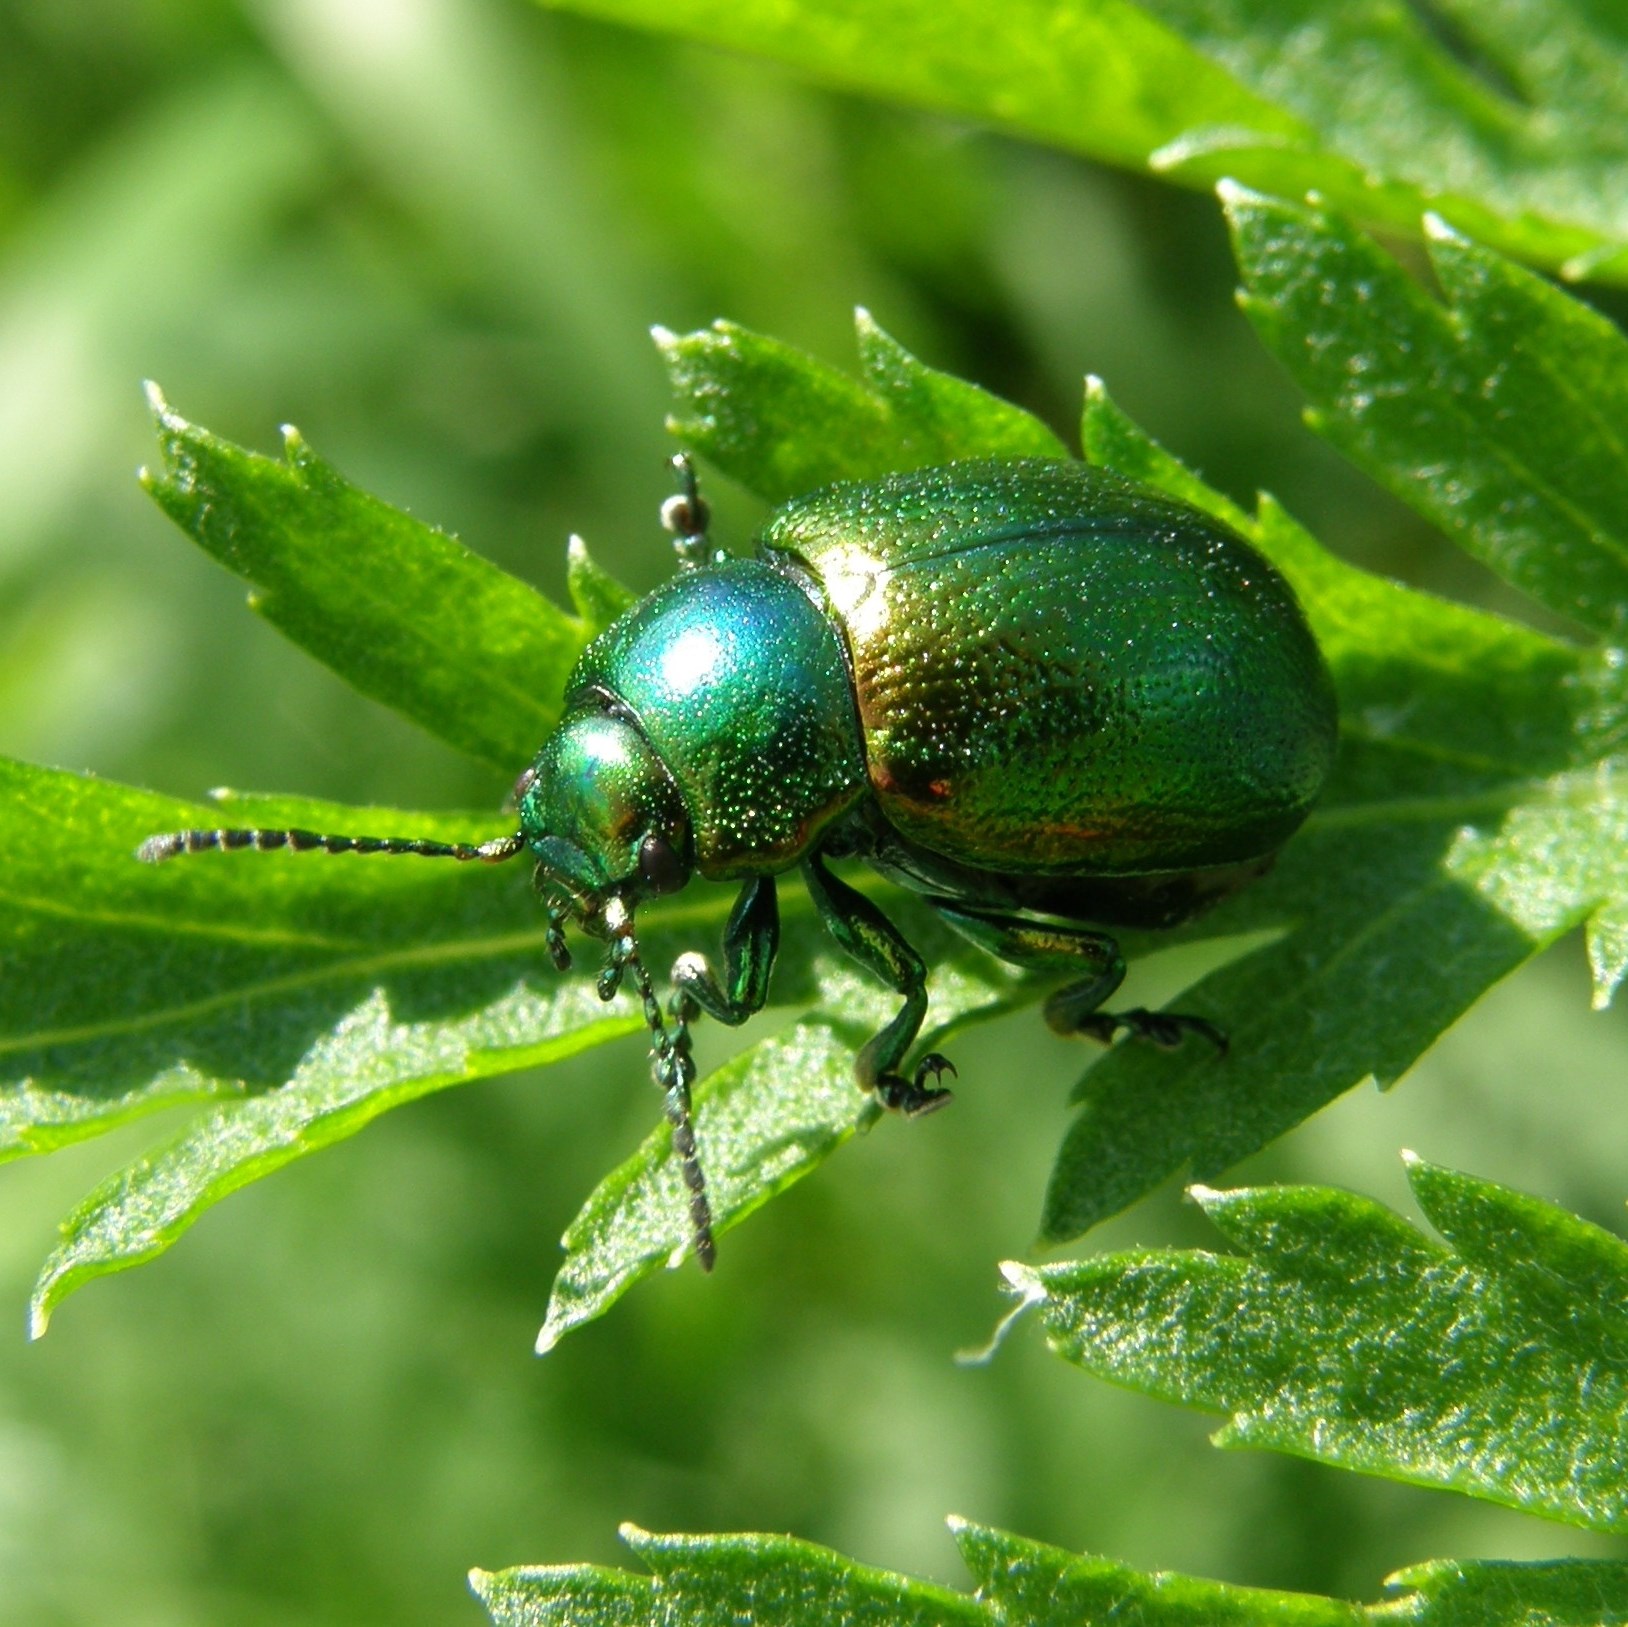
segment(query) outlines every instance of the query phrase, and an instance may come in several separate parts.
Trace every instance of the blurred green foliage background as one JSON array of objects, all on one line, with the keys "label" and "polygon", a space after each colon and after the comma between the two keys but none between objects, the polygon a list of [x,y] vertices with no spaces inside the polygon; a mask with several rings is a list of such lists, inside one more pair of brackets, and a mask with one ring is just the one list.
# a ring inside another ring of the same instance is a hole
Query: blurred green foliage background
[{"label": "blurred green foliage background", "polygon": [[[1333,546],[1366,564],[1509,611],[1512,598],[1299,428],[1296,399],[1232,306],[1232,266],[1214,202],[949,124],[822,94],[767,68],[493,0],[10,0],[0,7],[0,751],[192,796],[215,784],[407,805],[493,807],[507,787],[347,690],[243,610],[242,589],[176,534],[131,478],[152,447],[137,381],[152,375],[186,417],[265,450],[285,419],[352,477],[558,595],[568,532],[641,589],[666,573],[664,385],[647,327],[693,328],[723,314],[844,363],[858,302],[922,357],[1037,409],[1070,439],[1085,371],[1178,453],[1240,498],[1268,487]],[[963,1039],[959,1106],[925,1125],[889,1124],[727,1242],[720,1272],[663,1279],[539,1363],[529,1354],[563,1227],[591,1186],[657,1119],[636,1041],[555,1070],[445,1093],[224,1204],[162,1262],[76,1298],[41,1346],[23,1343],[22,1306],[57,1219],[95,1179],[151,1138],[151,1125],[7,1171],[0,1185],[0,1300],[15,1316],[0,1344],[0,1622],[473,1623],[467,1566],[619,1557],[614,1528],[791,1530],[875,1563],[962,1583],[941,1517],[953,1511],[1071,1547],[1248,1582],[1372,1597],[1386,1572],[1436,1553],[1518,1557],[1622,1549],[1499,1510],[1282,1460],[1214,1453],[1199,1420],[1089,1383],[1020,1333],[986,1369],[950,1364],[1000,1313],[993,1262],[1026,1251],[1081,1053],[1025,1022]],[[1531,1190],[1616,1227],[1628,1181],[1628,1016],[1589,1016],[1579,949],[1570,942],[1493,995],[1388,1098],[1357,1091],[1239,1175],[1350,1184],[1407,1208],[1398,1147]],[[1107,1228],[1100,1243],[1208,1240],[1172,1189]],[[715,482],[720,535],[744,541],[756,511]],[[1162,999],[1176,971],[1152,963],[1130,993]]]}]

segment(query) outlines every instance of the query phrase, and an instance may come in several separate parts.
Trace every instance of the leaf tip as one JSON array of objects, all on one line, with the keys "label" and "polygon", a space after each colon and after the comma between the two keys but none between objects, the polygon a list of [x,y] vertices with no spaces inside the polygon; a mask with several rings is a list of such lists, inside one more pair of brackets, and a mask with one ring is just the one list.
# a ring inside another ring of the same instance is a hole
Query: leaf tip
[{"label": "leaf tip", "polygon": [[534,1343],[534,1354],[540,1357],[549,1354],[558,1343],[562,1330],[551,1318],[541,1327]]},{"label": "leaf tip", "polygon": [[1409,1171],[1422,1166],[1425,1162],[1419,1154],[1407,1147],[1400,1150],[1400,1157],[1405,1169]]},{"label": "leaf tip", "polygon": [[678,335],[672,330],[661,324],[653,324],[649,330],[650,337],[659,350],[665,353],[670,352],[679,342]]},{"label": "leaf tip", "polygon": [[156,381],[148,379],[142,381],[141,387],[149,408],[156,420],[165,427],[178,427],[181,421],[174,413]]},{"label": "leaf tip", "polygon": [[31,1343],[43,1338],[48,1329],[51,1313],[51,1307],[44,1293],[37,1293],[31,1301],[29,1308],[27,1337]]},{"label": "leaf tip", "polygon": [[1463,237],[1441,215],[1434,211],[1427,211],[1422,218],[1422,228],[1425,238],[1431,242],[1463,242]]},{"label": "leaf tip", "polygon": [[1223,177],[1215,184],[1215,191],[1218,199],[1224,208],[1229,209],[1242,205],[1259,196],[1231,177]]},{"label": "leaf tip", "polygon": [[998,1270],[1012,1292],[1026,1298],[1038,1299],[1044,1295],[1044,1284],[1040,1272],[1034,1268],[1016,1260],[1007,1260],[999,1263]]}]

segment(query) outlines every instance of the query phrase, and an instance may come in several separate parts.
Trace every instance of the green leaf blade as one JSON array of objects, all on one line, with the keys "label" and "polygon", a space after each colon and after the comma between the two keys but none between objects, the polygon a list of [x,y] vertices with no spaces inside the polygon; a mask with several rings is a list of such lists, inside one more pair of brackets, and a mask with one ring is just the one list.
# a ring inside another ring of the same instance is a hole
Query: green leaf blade
[{"label": "green leaf blade", "polygon": [[[787,1033],[762,1043],[710,1074],[694,1093],[693,1114],[716,1237],[733,1228],[769,1199],[809,1173],[879,1114],[876,1106],[853,1086],[851,1049],[823,1020],[803,1019]],[[556,1277],[535,1350],[545,1355],[568,1333],[603,1314],[624,1294],[655,1271],[678,1266],[692,1251],[687,1195],[665,1126],[597,1186],[561,1240],[567,1256]]]},{"label": "green leaf blade", "polygon": [[[1447,0],[1453,24],[1431,30],[1404,7],[1376,3],[1330,6],[1319,0],[1083,0],[1061,12],[1037,1],[993,10],[975,0],[895,0],[861,6],[714,0],[548,0],[569,9],[775,59],[814,80],[1012,131],[1055,146],[1206,187],[1227,176],[1280,196],[1320,195],[1369,223],[1412,233],[1430,208],[1497,248],[1578,275],[1628,278],[1628,118],[1623,114],[1621,25],[1601,7],[1523,8],[1504,0],[1488,8]],[[1455,24],[1463,45],[1443,39]]]},{"label": "green leaf blade", "polygon": [[636,1015],[597,1016],[583,1006],[584,987],[547,1000],[518,984],[509,999],[493,1003],[465,1023],[404,1024],[393,1021],[386,998],[377,993],[348,1014],[310,1052],[287,1083],[272,1091],[213,1107],[167,1145],[143,1156],[102,1183],[62,1223],[62,1238],[42,1266],[30,1302],[31,1335],[42,1336],[57,1305],[85,1282],[153,1258],[168,1249],[210,1207],[244,1186],[358,1132],[380,1115],[431,1092],[494,1074],[545,1064],[642,1027]]},{"label": "green leaf blade", "polygon": [[1628,604],[1628,467],[1620,425],[1611,422],[1628,395],[1628,342],[1599,317],[1505,261],[1438,234],[1436,254],[1452,304],[1438,305],[1379,248],[1327,213],[1226,187],[1222,190],[1247,291],[1244,305],[1257,330],[1313,401],[1313,424],[1344,453],[1455,538],[1463,548],[1542,604],[1601,633],[1620,629]]},{"label": "green leaf blade", "polygon": [[872,1623],[887,1627],[987,1627],[990,1618],[978,1601],[919,1579],[864,1566],[824,1548],[789,1537],[750,1533],[712,1536],[658,1535],[627,1525],[621,1535],[654,1574],[647,1578],[590,1566],[541,1567],[472,1574],[471,1585],[499,1627],[547,1627],[583,1622],[619,1627],[681,1622],[699,1627],[737,1627],[744,1619],[762,1627],[804,1627],[809,1622]]},{"label": "green leaf blade", "polygon": [[978,1591],[971,1597],[895,1572],[880,1571],[794,1538],[755,1534],[655,1535],[624,1525],[621,1535],[654,1573],[648,1576],[591,1565],[558,1565],[471,1572],[470,1585],[498,1627],[725,1627],[829,1622],[877,1627],[1341,1627],[1381,1627],[1400,1622],[1412,1627],[1600,1627],[1628,1620],[1628,1565],[1603,1561],[1524,1563],[1435,1561],[1415,1566],[1390,1579],[1391,1597],[1369,1606],[1321,1596],[1234,1585],[1173,1572],[1147,1572],[1094,1555],[1075,1553],[954,1517],[949,1526]]},{"label": "green leaf blade", "polygon": [[1403,1594],[1394,1606],[1376,1606],[1369,1614],[1394,1613],[1421,1627],[1481,1627],[1485,1623],[1542,1623],[1558,1627],[1614,1627],[1628,1619],[1628,1565],[1608,1561],[1562,1560],[1534,1563],[1440,1560],[1408,1567],[1388,1579],[1389,1585]]},{"label": "green leaf blade", "polygon": [[[1453,6],[1468,47],[1482,46],[1480,61],[1452,48],[1418,14],[1404,7],[1364,4],[1330,7],[1317,0],[1144,0],[1147,9],[1260,96],[1306,122],[1324,152],[1343,156],[1362,176],[1425,200],[1437,198],[1469,229],[1512,252],[1548,258],[1581,231],[1596,230],[1621,243],[1627,198],[1619,174],[1625,151],[1620,120],[1600,119],[1598,106],[1575,100],[1582,77],[1527,27],[1485,26],[1480,8]],[[1569,38],[1609,52],[1608,30],[1573,13]],[[1282,184],[1268,183],[1262,189],[1295,196]],[[1341,205],[1365,208],[1341,195]]]},{"label": "green leaf blade", "polygon": [[[0,836],[13,841],[0,914],[0,956],[32,975],[0,980],[0,1157],[47,1151],[162,1108],[193,1104],[205,1110],[168,1145],[112,1178],[77,1211],[40,1281],[37,1322],[79,1281],[160,1252],[208,1206],[239,1186],[360,1128],[383,1111],[428,1091],[547,1060],[643,1027],[634,1008],[602,1006],[588,977],[559,978],[548,963],[545,923],[520,869],[289,853],[206,854],[153,867],[134,859],[136,844],[155,831],[190,826],[287,824],[452,839],[489,836],[492,820],[239,797],[206,809],[64,773],[0,762]],[[655,936],[657,953],[672,951],[672,940]]]},{"label": "green leaf blade", "polygon": [[952,1518],[951,1529],[964,1562],[996,1622],[1020,1627],[1077,1627],[1083,1623],[1129,1627],[1231,1627],[1360,1627],[1370,1613],[1355,1604],[1314,1595],[1242,1587],[1172,1572],[1148,1573],[1106,1558],[1070,1552],[1005,1532]]},{"label": "green leaf blade", "polygon": [[498,1627],[633,1627],[636,1623],[666,1621],[666,1612],[658,1602],[656,1583],[650,1578],[608,1568],[585,1565],[515,1567],[496,1572],[473,1569],[468,1577],[471,1590]]},{"label": "green leaf blade", "polygon": [[406,716],[435,736],[511,775],[530,760],[558,715],[567,673],[586,638],[586,628],[528,587],[453,540],[350,484],[288,429],[283,464],[244,450],[181,419],[150,386],[164,469],[143,478],[152,497],[203,549],[252,584],[251,605],[272,624],[364,693]]},{"label": "green leaf blade", "polygon": [[1556,1273],[1589,1261],[1590,1281],[1618,1308],[1628,1284],[1628,1247],[1555,1208],[1414,1162],[1410,1172],[1422,1197],[1474,1216],[1477,1237],[1497,1240],[1511,1213],[1523,1215],[1526,1255],[1506,1247],[1453,1249],[1434,1242],[1379,1205],[1334,1189],[1195,1190],[1195,1196],[1241,1253],[1222,1257],[1199,1251],[1138,1252],[1034,1271],[1008,1266],[1011,1279],[1040,1302],[1049,1340],[1064,1358],[1124,1386],[1230,1416],[1217,1444],[1269,1447],[1372,1474],[1449,1488],[1557,1520],[1603,1531],[1628,1532],[1628,1373],[1616,1355],[1622,1330],[1556,1287]]},{"label": "green leaf blade", "polygon": [[777,341],[726,322],[683,336],[656,331],[676,402],[669,429],[757,495],[777,504],[839,480],[875,478],[891,472],[973,457],[1064,457],[1067,449],[1050,430],[1025,411],[918,361],[861,310],[856,319],[862,378],[857,380]]},{"label": "green leaf blade", "polygon": [[1423,1213],[1463,1259],[1508,1281],[1511,1291],[1534,1298],[1549,1314],[1573,1317],[1581,1324],[1591,1324],[1602,1343],[1628,1339],[1628,1243],[1548,1202],[1434,1165],[1406,1154],[1410,1185]]}]

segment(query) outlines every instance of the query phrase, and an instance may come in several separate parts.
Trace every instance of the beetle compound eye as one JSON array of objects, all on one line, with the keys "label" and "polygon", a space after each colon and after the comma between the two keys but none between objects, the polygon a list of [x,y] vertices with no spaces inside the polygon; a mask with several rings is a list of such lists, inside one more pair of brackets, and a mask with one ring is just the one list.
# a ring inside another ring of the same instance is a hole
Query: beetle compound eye
[{"label": "beetle compound eye", "polygon": [[535,764],[526,768],[517,779],[513,788],[512,795],[514,803],[518,806],[537,778],[537,769]]},{"label": "beetle compound eye", "polygon": [[672,845],[665,837],[652,833],[645,836],[640,846],[639,857],[640,874],[649,892],[658,895],[679,890],[688,879],[682,861]]}]

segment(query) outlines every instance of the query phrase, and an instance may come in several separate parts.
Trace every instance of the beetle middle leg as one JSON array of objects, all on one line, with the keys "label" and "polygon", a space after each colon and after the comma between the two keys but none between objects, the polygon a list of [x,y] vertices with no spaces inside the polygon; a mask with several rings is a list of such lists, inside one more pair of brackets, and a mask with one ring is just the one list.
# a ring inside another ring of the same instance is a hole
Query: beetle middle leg
[{"label": "beetle middle leg", "polygon": [[856,1078],[863,1089],[874,1090],[885,1106],[914,1117],[936,1109],[951,1100],[950,1090],[927,1083],[955,1070],[946,1057],[932,1052],[920,1059],[910,1079],[897,1071],[919,1032],[927,1010],[925,962],[871,901],[829,872],[817,851],[804,860],[802,867],[807,888],[824,925],[844,951],[906,999],[898,1014],[858,1052],[855,1063]]},{"label": "beetle middle leg", "polygon": [[947,923],[971,941],[1009,963],[1036,970],[1090,970],[1088,975],[1054,992],[1043,1005],[1044,1017],[1053,1031],[1063,1035],[1082,1034],[1107,1044],[1121,1028],[1164,1048],[1176,1048],[1187,1033],[1200,1034],[1224,1054],[1229,1046],[1225,1033],[1207,1018],[1138,1008],[1116,1013],[1100,1011],[1100,1005],[1118,989],[1126,973],[1126,963],[1114,937],[1078,924],[1037,922],[1020,916],[974,910],[936,898],[932,904]]}]

